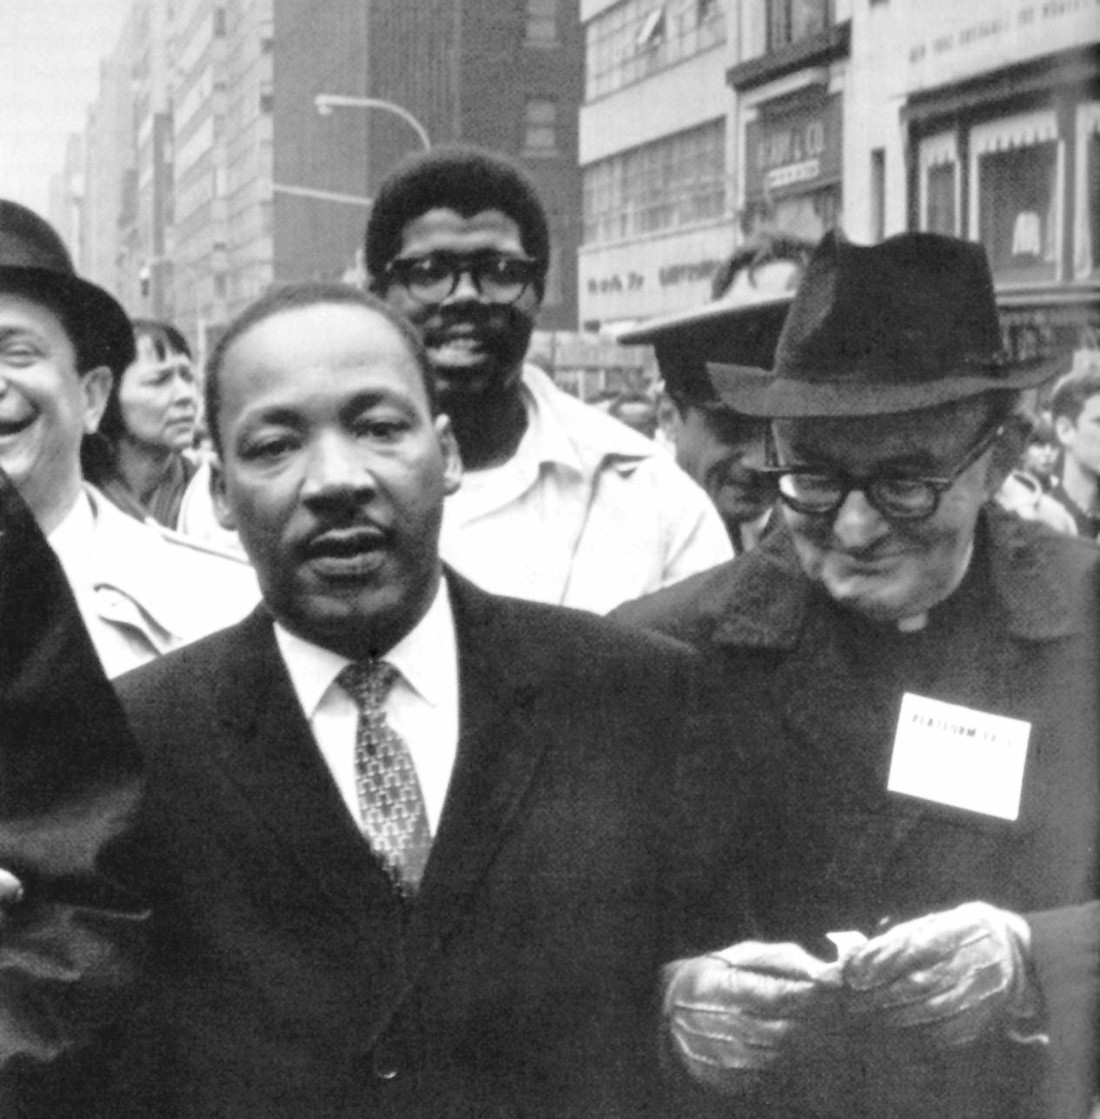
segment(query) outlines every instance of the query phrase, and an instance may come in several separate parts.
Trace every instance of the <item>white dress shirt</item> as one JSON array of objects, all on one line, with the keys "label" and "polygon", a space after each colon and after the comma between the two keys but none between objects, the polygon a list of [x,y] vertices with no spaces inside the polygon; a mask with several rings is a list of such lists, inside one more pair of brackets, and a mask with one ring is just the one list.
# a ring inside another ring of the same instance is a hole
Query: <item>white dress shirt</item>
[{"label": "white dress shirt", "polygon": [[[456,755],[459,725],[458,661],[453,618],[445,583],[442,578],[434,601],[420,623],[382,658],[399,672],[386,700],[385,711],[390,725],[409,747],[422,791],[431,833],[436,834]],[[295,691],[321,753],[353,818],[361,824],[356,778],[355,753],[359,708],[335,679],[350,659],[300,638],[276,623],[275,636]]]}]

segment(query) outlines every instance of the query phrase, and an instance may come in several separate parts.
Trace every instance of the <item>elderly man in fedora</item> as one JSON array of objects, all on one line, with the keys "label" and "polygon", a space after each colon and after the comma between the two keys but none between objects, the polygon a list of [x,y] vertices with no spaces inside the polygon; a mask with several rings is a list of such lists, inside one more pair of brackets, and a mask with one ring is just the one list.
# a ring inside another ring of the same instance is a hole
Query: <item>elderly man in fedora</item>
[{"label": "elderly man in fedora", "polygon": [[112,382],[135,359],[132,326],[121,306],[107,292],[77,275],[62,240],[44,220],[18,203],[0,199],[0,465],[30,509],[61,562],[92,640],[109,676],[117,675],[185,642],[240,619],[259,599],[255,578],[248,564],[124,516],[102,495],[82,481],[81,452],[84,439],[93,438],[109,396]]},{"label": "elderly man in fedora", "polygon": [[[684,877],[696,901],[665,985],[666,1039],[685,1082],[715,1113],[859,1119],[1086,1119],[1095,1093],[1100,905],[1097,901],[1100,762],[1098,560],[1095,546],[1009,515],[989,502],[999,483],[994,450],[1021,391],[1044,381],[1051,367],[1012,365],[1003,355],[991,277],[980,246],[932,234],[906,233],[867,248],[828,234],[814,251],[778,344],[774,370],[711,367],[719,395],[737,410],[771,419],[770,469],[779,487],[784,524],[748,556],[620,609],[620,618],[667,632],[704,649],[712,669],[712,749],[680,759]],[[733,866],[749,873],[757,926],[753,941],[736,941]]]}]

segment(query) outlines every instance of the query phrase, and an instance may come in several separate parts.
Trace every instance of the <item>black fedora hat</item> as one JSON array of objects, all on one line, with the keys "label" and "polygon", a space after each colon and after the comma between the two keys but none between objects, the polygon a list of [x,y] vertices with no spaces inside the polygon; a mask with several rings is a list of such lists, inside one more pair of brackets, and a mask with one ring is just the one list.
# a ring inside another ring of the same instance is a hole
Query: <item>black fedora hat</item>
[{"label": "black fedora hat", "polygon": [[68,251],[56,231],[33,211],[11,200],[0,199],[0,289],[55,301],[64,313],[66,326],[78,351],[84,370],[105,365],[118,377],[134,359],[134,340],[130,320],[121,305],[105,290],[77,276]]},{"label": "black fedora hat", "polygon": [[853,244],[832,231],[816,247],[791,306],[777,346],[774,370],[738,365],[709,364],[708,369],[719,397],[736,410],[764,417],[850,416],[904,413],[993,391],[1015,391],[1038,386],[1056,373],[1057,359],[1014,364],[1003,350],[992,279],[984,250],[979,244],[931,233],[903,233],[870,247]]}]

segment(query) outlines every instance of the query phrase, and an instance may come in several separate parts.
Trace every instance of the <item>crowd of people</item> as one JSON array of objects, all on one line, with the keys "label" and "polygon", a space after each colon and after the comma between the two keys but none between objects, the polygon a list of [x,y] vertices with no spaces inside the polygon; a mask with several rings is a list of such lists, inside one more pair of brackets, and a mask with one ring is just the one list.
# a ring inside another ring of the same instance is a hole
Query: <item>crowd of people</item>
[{"label": "crowd of people", "polygon": [[[746,245],[717,280],[712,307],[650,330],[675,421],[672,455],[654,440],[657,410],[626,396],[605,412],[568,395],[526,358],[552,256],[545,210],[525,173],[509,159],[473,147],[441,147],[400,163],[376,194],[364,236],[368,291],[328,280],[274,287],[230,322],[202,371],[172,324],[130,319],[110,293],[78,275],[55,230],[23,206],[0,200],[0,1097],[4,1115],[187,1119],[345,1119],[366,1115],[468,1119],[1096,1119],[1100,1006],[1100,378],[1004,353],[990,268],[980,245],[931,233],[904,233],[865,247],[830,232],[817,245],[779,237]],[[778,266],[784,277],[777,297],[732,298]]]}]

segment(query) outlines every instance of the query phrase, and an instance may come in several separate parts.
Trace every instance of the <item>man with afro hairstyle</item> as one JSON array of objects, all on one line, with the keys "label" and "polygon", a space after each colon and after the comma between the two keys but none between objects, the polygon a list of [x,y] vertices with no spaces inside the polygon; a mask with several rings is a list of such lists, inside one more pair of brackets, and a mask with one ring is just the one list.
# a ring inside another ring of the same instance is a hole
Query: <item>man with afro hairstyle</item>
[{"label": "man with afro hairstyle", "polygon": [[465,467],[463,487],[446,502],[442,540],[442,556],[461,573],[499,593],[605,612],[629,598],[666,586],[725,560],[731,553],[722,524],[702,490],[651,441],[557,388],[548,375],[524,361],[546,286],[551,250],[546,212],[526,172],[502,155],[470,146],[448,146],[417,155],[399,165],[378,190],[366,231],[365,258],[370,287],[421,329],[436,378],[442,409],[450,418]]}]

